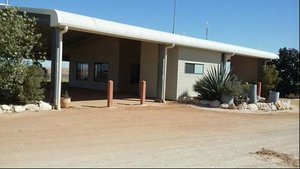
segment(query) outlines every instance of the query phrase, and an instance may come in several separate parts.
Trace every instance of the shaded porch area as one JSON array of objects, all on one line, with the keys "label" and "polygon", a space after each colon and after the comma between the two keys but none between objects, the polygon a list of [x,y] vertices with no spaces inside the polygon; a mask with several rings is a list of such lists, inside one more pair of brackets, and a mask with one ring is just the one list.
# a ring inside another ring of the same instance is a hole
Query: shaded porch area
[{"label": "shaded porch area", "polygon": [[[62,86],[62,94],[67,90],[69,95],[71,98],[71,104],[70,108],[106,108],[107,106],[107,92],[93,89],[82,88],[69,86],[69,84],[67,83],[63,83]],[[131,93],[121,92],[114,92],[113,99],[113,106],[111,107],[133,106],[140,106],[140,100],[139,95]],[[49,93],[50,93],[50,85],[52,84],[47,84],[46,88],[45,95],[46,96],[45,101],[50,102],[51,100]],[[145,105],[159,104],[152,99],[146,99]]]}]

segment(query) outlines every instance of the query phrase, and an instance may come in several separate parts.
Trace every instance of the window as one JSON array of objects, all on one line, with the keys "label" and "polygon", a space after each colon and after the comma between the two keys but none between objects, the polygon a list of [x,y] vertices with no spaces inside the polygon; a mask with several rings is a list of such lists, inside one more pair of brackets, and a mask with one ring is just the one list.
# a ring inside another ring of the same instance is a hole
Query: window
[{"label": "window", "polygon": [[106,82],[108,79],[108,63],[104,62],[99,62],[101,63],[95,63],[94,80],[98,82]]},{"label": "window", "polygon": [[140,64],[131,64],[131,77],[130,79],[131,83],[139,83],[140,69]]},{"label": "window", "polygon": [[185,63],[185,73],[190,74],[203,74],[204,66],[203,64],[186,63]]},{"label": "window", "polygon": [[86,80],[87,82],[88,78],[88,63],[77,62],[76,67],[76,79],[79,80]]}]

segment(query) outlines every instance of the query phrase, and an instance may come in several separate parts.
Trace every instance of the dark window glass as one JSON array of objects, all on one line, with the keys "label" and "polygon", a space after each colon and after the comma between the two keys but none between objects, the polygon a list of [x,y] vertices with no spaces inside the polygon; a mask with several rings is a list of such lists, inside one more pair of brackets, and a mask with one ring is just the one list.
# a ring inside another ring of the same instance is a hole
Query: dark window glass
[{"label": "dark window glass", "polygon": [[88,80],[88,63],[77,62],[76,67],[76,79],[79,80]]},{"label": "dark window glass", "polygon": [[202,64],[186,63],[185,64],[185,73],[190,74],[203,74],[204,69],[204,65]]},{"label": "dark window glass", "polygon": [[95,63],[95,69],[94,76],[94,80],[98,82],[107,82],[108,78],[108,63],[104,62],[100,62],[102,63]]},{"label": "dark window glass", "polygon": [[140,64],[131,64],[131,80],[130,78],[131,83],[139,83],[140,69]]}]

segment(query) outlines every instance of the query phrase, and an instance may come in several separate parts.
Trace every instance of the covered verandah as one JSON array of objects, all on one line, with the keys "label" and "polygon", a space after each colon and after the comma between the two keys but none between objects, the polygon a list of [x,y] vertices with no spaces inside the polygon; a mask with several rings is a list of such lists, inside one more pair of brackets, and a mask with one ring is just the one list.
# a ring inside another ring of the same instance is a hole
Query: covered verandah
[{"label": "covered verandah", "polygon": [[[164,93],[166,87],[165,82],[166,71],[164,67],[167,45],[142,41],[130,38],[128,39],[122,37],[112,36],[86,31],[81,31],[67,26],[51,27],[50,22],[50,17],[40,14],[28,13],[37,19],[39,32],[41,32],[46,41],[47,56],[47,60],[51,61],[51,86],[47,94],[47,101],[51,102],[56,109],[60,110],[60,97],[67,89],[73,101],[95,100],[94,99],[102,100],[106,99],[106,84],[107,80],[114,80],[114,98],[121,100],[139,99],[139,83],[142,79],[147,81],[147,97],[154,101],[164,102],[165,98]],[[69,61],[69,81],[68,88],[62,86],[62,61]],[[96,81],[95,73],[97,73],[95,65],[99,63],[106,63],[108,68],[108,73],[102,77],[101,81]],[[84,77],[78,76],[78,67],[78,63],[84,63],[89,64],[87,71],[88,76]],[[142,57],[143,53],[151,53],[154,58],[151,62],[153,63],[149,68],[149,60],[145,60],[146,56]],[[82,93],[91,91],[87,89],[95,89],[90,94]],[[149,49],[149,46],[156,46],[153,48]],[[81,93],[80,96],[76,93]],[[93,93],[97,93],[95,96]]]}]

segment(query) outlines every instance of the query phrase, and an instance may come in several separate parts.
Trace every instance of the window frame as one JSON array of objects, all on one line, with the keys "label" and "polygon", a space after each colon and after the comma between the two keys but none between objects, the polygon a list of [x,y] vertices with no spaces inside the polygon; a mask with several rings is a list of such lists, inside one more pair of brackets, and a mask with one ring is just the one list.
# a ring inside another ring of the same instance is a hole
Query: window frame
[{"label": "window frame", "polygon": [[[109,66],[109,62],[95,62],[94,65],[94,81],[96,82],[100,82],[104,83],[107,82],[108,78]],[[99,64],[107,64],[107,73],[106,71],[107,75],[107,79],[103,81],[99,79],[99,81],[96,77],[96,65]]]},{"label": "window frame", "polygon": [[[83,81],[88,81],[89,79],[89,63],[87,62],[76,62],[76,80]],[[86,64],[87,66],[87,78],[82,78],[79,76],[78,75],[78,71],[79,65],[77,64]]]},{"label": "window frame", "polygon": [[[184,72],[185,74],[196,75],[203,75],[204,73],[204,64],[200,63],[186,62],[185,61],[185,65]],[[202,73],[195,73],[195,69],[196,65],[202,66]],[[187,69],[186,70],[187,65],[193,65],[193,73],[190,73],[186,71]]]}]

